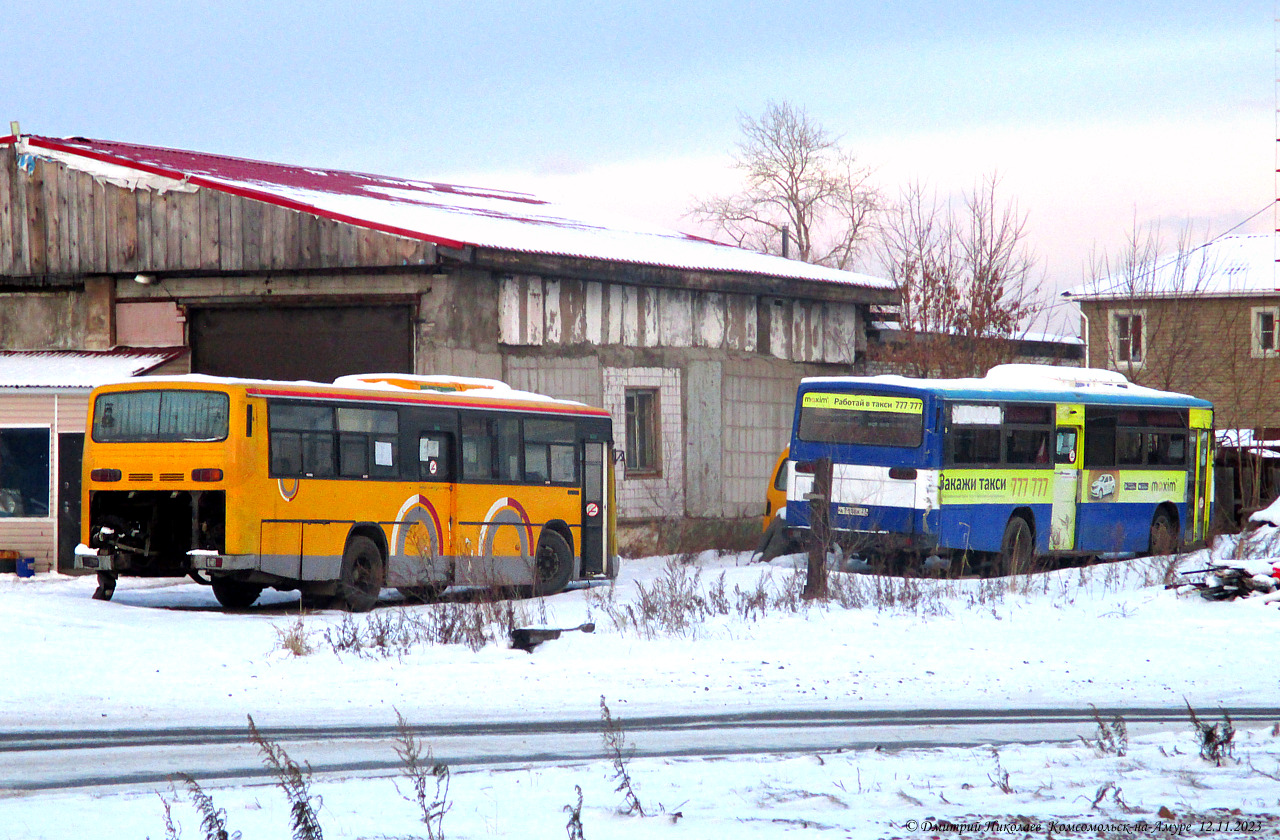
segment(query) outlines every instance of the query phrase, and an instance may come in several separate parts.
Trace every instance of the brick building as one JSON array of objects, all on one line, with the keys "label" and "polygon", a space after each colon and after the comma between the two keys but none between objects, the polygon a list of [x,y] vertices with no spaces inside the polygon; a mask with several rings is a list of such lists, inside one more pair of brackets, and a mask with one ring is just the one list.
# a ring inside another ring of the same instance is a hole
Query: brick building
[{"label": "brick building", "polygon": [[1167,254],[1128,273],[1101,279],[1062,293],[1080,306],[1088,365],[1116,370],[1139,384],[1191,394],[1214,402],[1223,474],[1235,480],[1219,483],[1219,501],[1238,509],[1252,507],[1280,492],[1280,475],[1269,464],[1280,451],[1280,288],[1277,284],[1274,238],[1270,235],[1228,235],[1184,252]]}]

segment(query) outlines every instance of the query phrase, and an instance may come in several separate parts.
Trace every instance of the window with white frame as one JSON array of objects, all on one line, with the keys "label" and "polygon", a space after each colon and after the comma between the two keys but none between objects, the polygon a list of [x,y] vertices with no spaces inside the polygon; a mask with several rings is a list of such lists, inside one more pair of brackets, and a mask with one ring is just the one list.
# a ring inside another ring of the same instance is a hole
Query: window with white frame
[{"label": "window with white frame", "polygon": [[656,475],[661,473],[661,451],[659,413],[659,391],[653,388],[627,388],[625,392],[625,408],[626,472],[627,476],[640,475]]},{"label": "window with white frame", "polygon": [[1280,307],[1254,307],[1251,311],[1251,353],[1253,357],[1258,358],[1273,357],[1280,354]]},{"label": "window with white frame", "polygon": [[51,435],[49,427],[39,428],[0,428],[0,518],[48,518],[50,514],[50,455]]},{"label": "window with white frame", "polygon": [[1144,361],[1145,345],[1145,323],[1144,313],[1139,311],[1114,312],[1112,322],[1112,335],[1113,361],[1118,364],[1140,365]]}]

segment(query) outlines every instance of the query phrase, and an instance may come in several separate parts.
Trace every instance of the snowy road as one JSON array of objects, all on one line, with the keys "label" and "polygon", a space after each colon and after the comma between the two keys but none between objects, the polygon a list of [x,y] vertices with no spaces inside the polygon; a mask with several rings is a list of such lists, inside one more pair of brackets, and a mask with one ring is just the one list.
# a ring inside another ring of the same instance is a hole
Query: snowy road
[{"label": "snowy road", "polygon": [[[897,749],[1065,741],[1095,734],[1096,725],[1091,709],[1029,709],[1025,710],[790,711],[636,718],[620,721],[636,756],[672,758],[798,753],[844,749]],[[146,788],[165,783],[177,772],[188,773],[204,784],[266,777],[258,749],[248,741],[246,728],[186,728],[20,731],[0,732],[0,793],[97,787]],[[411,727],[414,736],[432,748],[436,759],[457,767],[563,764],[603,758],[599,720],[541,722],[505,722]],[[308,763],[317,774],[387,776],[403,769],[395,754],[397,728],[385,725],[351,726],[262,728],[262,736],[283,746],[295,761]],[[1187,726],[1186,708],[1100,708],[1105,721],[1119,714],[1133,737]],[[1226,709],[1239,727],[1280,720],[1280,707]]]}]

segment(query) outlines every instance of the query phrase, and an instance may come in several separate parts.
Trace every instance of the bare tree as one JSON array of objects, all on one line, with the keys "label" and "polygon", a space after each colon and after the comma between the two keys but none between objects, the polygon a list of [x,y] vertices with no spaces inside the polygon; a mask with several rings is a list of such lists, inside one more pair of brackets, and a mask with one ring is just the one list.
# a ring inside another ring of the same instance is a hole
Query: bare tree
[{"label": "bare tree", "polygon": [[765,253],[783,254],[785,236],[796,246],[786,253],[804,261],[844,269],[852,268],[871,231],[874,218],[881,205],[880,193],[870,183],[871,169],[860,165],[853,154],[841,146],[838,138],[810,118],[806,111],[787,102],[769,102],[762,117],[739,116],[742,137],[737,146],[734,166],[746,174],[744,190],[729,196],[717,196],[696,202],[689,214],[742,246]]},{"label": "bare tree", "polygon": [[1219,465],[1228,469],[1218,489],[1218,509],[1231,520],[1238,512],[1256,509],[1272,497],[1280,485],[1280,474],[1262,441],[1275,435],[1266,425],[1278,412],[1275,383],[1280,376],[1280,355],[1275,351],[1277,323],[1273,316],[1265,350],[1256,310],[1273,311],[1275,304],[1268,287],[1261,292],[1239,285],[1232,264],[1223,262],[1220,253],[1188,224],[1180,227],[1169,246],[1158,224],[1141,225],[1135,220],[1118,251],[1094,256],[1086,286],[1090,296],[1080,303],[1086,317],[1091,365],[1116,369],[1138,384],[1200,396],[1214,403],[1214,426],[1226,436],[1218,453]]},{"label": "bare tree", "polygon": [[1166,249],[1165,238],[1158,224],[1143,226],[1135,219],[1120,249],[1114,253],[1098,252],[1092,255],[1087,287],[1111,299],[1110,318],[1094,327],[1091,345],[1101,351],[1090,363],[1113,367],[1134,382],[1165,390],[1201,388],[1208,370],[1194,354],[1182,352],[1182,348],[1199,343],[1207,324],[1201,298],[1214,271],[1194,243],[1194,231],[1189,224],[1180,228],[1171,249]]},{"label": "bare tree", "polygon": [[907,373],[923,377],[980,375],[993,365],[1014,360],[1017,341],[1044,307],[1040,297],[1040,281],[1035,275],[1036,261],[1027,243],[1026,216],[1013,202],[998,198],[999,177],[992,174],[962,198],[958,209],[919,182],[908,185],[887,214],[878,247],[883,268],[900,289],[898,336],[880,346],[877,359]]}]

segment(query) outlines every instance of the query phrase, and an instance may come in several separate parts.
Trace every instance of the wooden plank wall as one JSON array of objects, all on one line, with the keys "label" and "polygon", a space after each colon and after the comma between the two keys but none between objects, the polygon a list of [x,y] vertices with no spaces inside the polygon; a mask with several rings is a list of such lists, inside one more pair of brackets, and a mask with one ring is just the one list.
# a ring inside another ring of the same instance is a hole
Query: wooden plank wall
[{"label": "wooden plank wall", "polygon": [[427,242],[394,236],[206,188],[193,192],[133,190],[97,180],[54,161],[26,157],[21,168],[15,148],[0,149],[0,276],[25,277],[159,271],[251,271],[416,265],[435,261],[432,246]]},{"label": "wooden plank wall", "polygon": [[865,349],[865,334],[859,307],[851,303],[796,300],[784,300],[776,306],[773,299],[737,294],[634,286],[569,279],[558,280],[531,275],[511,275],[501,279],[499,289],[499,342],[511,346],[541,346],[610,345],[683,348],[697,347],[751,353],[758,352],[759,309],[766,311],[769,354],[782,360],[836,364],[855,364],[858,352]]}]

